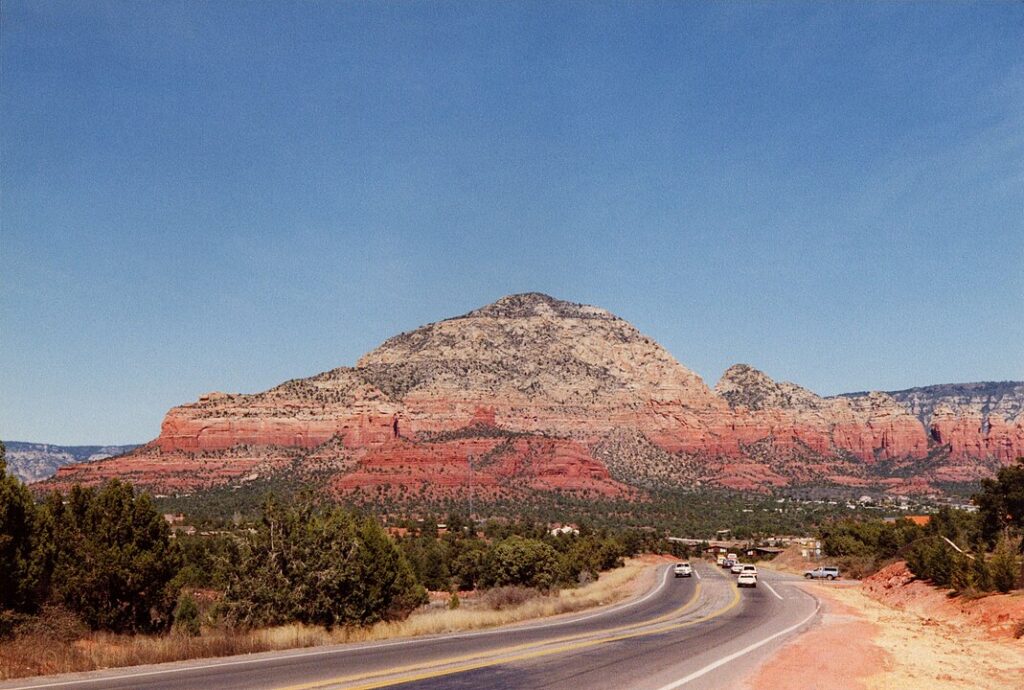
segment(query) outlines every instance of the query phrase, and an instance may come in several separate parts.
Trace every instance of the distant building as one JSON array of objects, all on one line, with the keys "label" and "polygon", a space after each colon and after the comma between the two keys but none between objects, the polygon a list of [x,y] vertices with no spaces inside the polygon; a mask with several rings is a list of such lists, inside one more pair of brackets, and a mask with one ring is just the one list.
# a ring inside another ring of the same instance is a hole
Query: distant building
[{"label": "distant building", "polygon": [[565,534],[579,535],[580,531],[576,526],[567,524],[568,525],[555,526],[550,529],[550,534],[554,536],[567,535]]}]

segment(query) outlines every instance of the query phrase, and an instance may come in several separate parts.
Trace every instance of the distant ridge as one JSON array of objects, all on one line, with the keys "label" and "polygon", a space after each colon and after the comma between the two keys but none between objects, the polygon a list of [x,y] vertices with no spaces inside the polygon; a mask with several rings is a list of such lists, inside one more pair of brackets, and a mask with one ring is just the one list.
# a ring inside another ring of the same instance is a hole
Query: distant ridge
[{"label": "distant ridge", "polygon": [[95,460],[103,459],[127,453],[137,448],[139,444],[98,446],[98,445],[75,446],[15,441],[5,441],[6,456],[10,473],[27,483],[38,481],[54,475],[59,467]]},{"label": "distant ridge", "polygon": [[[1018,417],[1024,410],[1024,381],[993,381],[987,382],[952,383],[916,387],[885,393],[900,403],[926,426],[930,424],[936,408],[946,406],[964,411],[970,410],[986,418],[991,414],[998,414],[1006,418]],[[867,394],[863,392],[842,394],[835,397],[858,397]]]}]

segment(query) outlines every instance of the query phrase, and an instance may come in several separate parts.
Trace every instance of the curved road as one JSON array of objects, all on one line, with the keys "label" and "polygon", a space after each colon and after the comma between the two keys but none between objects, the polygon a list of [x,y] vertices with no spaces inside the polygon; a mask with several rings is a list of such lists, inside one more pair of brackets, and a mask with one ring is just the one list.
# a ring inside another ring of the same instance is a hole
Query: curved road
[{"label": "curved road", "polygon": [[817,617],[819,604],[811,595],[791,585],[798,579],[762,570],[757,589],[737,590],[733,576],[713,566],[696,561],[696,578],[673,578],[668,565],[659,570],[658,585],[638,599],[600,611],[489,630],[375,643],[344,645],[21,680],[0,684],[0,688],[22,688],[183,690],[188,688],[313,690],[323,688],[373,688],[399,686],[403,689],[566,688],[660,690],[714,688],[738,682],[755,664]]}]

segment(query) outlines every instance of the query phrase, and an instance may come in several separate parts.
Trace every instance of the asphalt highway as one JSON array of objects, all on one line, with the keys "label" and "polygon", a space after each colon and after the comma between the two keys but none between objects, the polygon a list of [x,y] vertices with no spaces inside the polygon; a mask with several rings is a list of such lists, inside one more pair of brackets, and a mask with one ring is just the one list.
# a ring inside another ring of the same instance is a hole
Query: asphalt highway
[{"label": "asphalt highway", "polygon": [[24,688],[185,690],[191,688],[241,690],[399,687],[403,689],[566,688],[659,690],[715,688],[738,682],[752,667],[788,638],[812,624],[819,614],[818,601],[792,584],[797,578],[762,571],[757,589],[737,589],[733,575],[711,565],[696,561],[696,577],[674,578],[668,565],[660,569],[656,587],[635,600],[603,610],[489,630],[374,643],[343,645],[18,680],[0,684],[0,689]]}]

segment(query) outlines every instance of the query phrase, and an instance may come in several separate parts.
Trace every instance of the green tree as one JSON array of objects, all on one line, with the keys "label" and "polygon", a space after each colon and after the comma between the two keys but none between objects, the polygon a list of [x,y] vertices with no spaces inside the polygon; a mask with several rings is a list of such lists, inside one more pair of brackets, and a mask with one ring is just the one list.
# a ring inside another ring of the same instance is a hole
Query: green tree
[{"label": "green tree", "polygon": [[37,536],[35,532],[38,520],[37,510],[29,490],[15,477],[7,474],[7,469],[4,444],[0,440],[0,610],[31,611],[39,604],[41,575],[37,555]]},{"label": "green tree", "polygon": [[515,535],[502,540],[493,547],[488,555],[485,571],[484,584],[490,586],[520,585],[546,590],[552,588],[559,579],[559,560],[557,552],[549,545],[541,541]]},{"label": "green tree", "polygon": [[982,536],[990,545],[994,545],[1002,534],[1009,530],[1017,534],[1024,530],[1024,457],[1017,459],[1017,464],[1000,468],[995,479],[982,480],[982,491],[973,498],[979,507],[980,525]]},{"label": "green tree", "polygon": [[488,549],[486,543],[477,539],[460,540],[452,558],[452,572],[459,590],[465,591],[474,589],[483,578],[486,564]]},{"label": "green tree", "polygon": [[1009,539],[1005,535],[999,538],[990,566],[991,568],[993,585],[999,592],[1006,593],[1012,590],[1016,585],[1018,572],[1015,554]]},{"label": "green tree", "polygon": [[187,592],[182,592],[179,596],[174,613],[173,629],[178,633],[189,636],[198,636],[200,633],[200,613],[198,605],[193,595]]},{"label": "green tree", "polygon": [[180,567],[180,558],[176,545],[172,542],[169,527],[154,507],[148,494],[135,495],[130,484],[114,480],[97,490],[73,486],[65,504],[54,498],[46,502],[46,528],[54,542],[52,584],[57,595],[67,607],[76,612],[93,628],[121,632],[150,632],[166,629],[170,624],[177,593],[170,584]]},{"label": "green tree", "polygon": [[445,543],[434,537],[421,536],[413,538],[407,538],[401,541],[402,550],[414,572],[418,581],[431,591],[443,591],[449,588],[451,579],[448,550]]},{"label": "green tree", "polygon": [[975,587],[980,591],[985,592],[992,591],[994,587],[992,575],[983,551],[979,549],[975,558],[972,564],[972,575]]},{"label": "green tree", "polygon": [[907,550],[906,559],[909,568],[917,578],[930,580],[934,585],[942,587],[949,585],[951,573],[951,564],[950,553],[954,550],[940,538],[935,536],[920,539]]},{"label": "green tree", "polygon": [[971,589],[974,584],[973,572],[970,564],[970,560],[964,555],[954,550],[950,557],[950,565],[949,584],[952,590],[958,593],[962,593]]},{"label": "green tree", "polygon": [[406,559],[380,526],[371,519],[361,520],[340,508],[322,509],[307,498],[285,508],[272,499],[265,503],[262,520],[256,534],[244,545],[238,566],[225,593],[225,608],[228,621],[247,626],[277,624],[295,621],[329,627],[354,624],[364,625],[383,620],[403,617],[426,600],[426,591],[418,584]]}]

